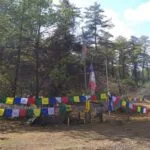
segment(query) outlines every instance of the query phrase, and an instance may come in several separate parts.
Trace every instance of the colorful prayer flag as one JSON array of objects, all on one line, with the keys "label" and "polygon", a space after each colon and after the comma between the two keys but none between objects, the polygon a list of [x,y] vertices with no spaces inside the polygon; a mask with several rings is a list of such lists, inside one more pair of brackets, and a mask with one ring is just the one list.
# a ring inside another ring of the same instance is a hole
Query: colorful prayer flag
[{"label": "colorful prayer flag", "polygon": [[56,101],[57,103],[61,103],[61,97],[56,97]]},{"label": "colorful prayer flag", "polygon": [[12,117],[19,117],[19,109],[12,109]]},{"label": "colorful prayer flag", "polygon": [[79,96],[80,102],[85,102],[86,101],[86,97],[84,96]]},{"label": "colorful prayer flag", "polygon": [[79,96],[74,96],[74,102],[80,102]]},{"label": "colorful prayer flag", "polygon": [[33,109],[33,112],[35,117],[39,117],[41,112],[41,109],[37,108]]},{"label": "colorful prayer flag", "polygon": [[12,109],[9,108],[5,108],[4,115],[6,117],[12,117]]},{"label": "colorful prayer flag", "polygon": [[0,108],[0,116],[1,118],[4,114],[4,109],[2,108]]},{"label": "colorful prayer flag", "polygon": [[41,111],[41,115],[44,116],[48,116],[48,108],[42,108]]},{"label": "colorful prayer flag", "polygon": [[26,104],[28,103],[28,98],[21,98],[21,102],[20,103],[25,105]]},{"label": "colorful prayer flag", "polygon": [[141,112],[141,107],[139,105],[137,108],[137,112],[141,113],[139,112]]},{"label": "colorful prayer flag", "polygon": [[88,85],[91,91],[91,95],[94,95],[95,94],[96,86],[96,82],[95,75],[92,63],[90,66],[90,73],[89,84]]},{"label": "colorful prayer flag", "polygon": [[61,101],[63,104],[67,104],[68,102],[68,97],[61,97]]},{"label": "colorful prayer flag", "polygon": [[20,117],[25,117],[27,113],[27,110],[25,109],[20,109],[19,114]]},{"label": "colorful prayer flag", "polygon": [[122,101],[122,107],[126,107],[126,101]]},{"label": "colorful prayer flag", "polygon": [[89,112],[90,108],[90,101],[88,99],[85,104],[85,112]]},{"label": "colorful prayer flag", "polygon": [[14,104],[18,104],[16,105],[20,104],[21,100],[21,98],[15,97],[14,100]]},{"label": "colorful prayer flag", "polygon": [[101,93],[100,97],[102,101],[103,100],[107,100],[107,96],[106,93]]},{"label": "colorful prayer flag", "polygon": [[54,115],[54,107],[49,107],[48,110],[48,115],[51,115],[49,116]]},{"label": "colorful prayer flag", "polygon": [[12,97],[7,97],[6,100],[6,104],[12,105],[14,100],[14,98]]},{"label": "colorful prayer flag", "polygon": [[42,105],[48,105],[49,103],[49,99],[47,98],[42,98]]}]

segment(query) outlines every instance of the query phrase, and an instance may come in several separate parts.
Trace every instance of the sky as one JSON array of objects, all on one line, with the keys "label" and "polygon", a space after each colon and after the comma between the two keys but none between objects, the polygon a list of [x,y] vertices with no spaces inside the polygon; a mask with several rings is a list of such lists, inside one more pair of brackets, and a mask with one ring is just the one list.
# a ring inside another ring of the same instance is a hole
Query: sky
[{"label": "sky", "polygon": [[[120,35],[125,37],[128,38],[132,35],[139,37],[142,35],[146,35],[150,37],[150,0],[70,0],[70,2],[74,4],[78,7],[87,7],[91,5],[95,2],[97,2],[101,4],[101,6],[104,10],[107,17],[112,19],[112,23],[114,24],[114,28],[113,28],[109,31],[116,37]],[[57,3],[58,3],[59,0],[53,0]]]}]

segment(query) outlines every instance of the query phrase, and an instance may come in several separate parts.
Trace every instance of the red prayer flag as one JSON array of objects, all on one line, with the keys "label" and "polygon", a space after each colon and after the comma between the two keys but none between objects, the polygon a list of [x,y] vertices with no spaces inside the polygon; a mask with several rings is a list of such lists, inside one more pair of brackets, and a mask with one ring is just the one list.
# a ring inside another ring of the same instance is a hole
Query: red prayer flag
[{"label": "red prayer flag", "polygon": [[62,104],[63,103],[65,104],[68,103],[68,97],[61,97]]},{"label": "red prayer flag", "polygon": [[92,101],[96,101],[97,99],[96,95],[92,95],[91,98]]},{"label": "red prayer flag", "polygon": [[20,117],[25,117],[27,112],[26,109],[20,109],[19,114]]},{"label": "red prayer flag", "polygon": [[35,98],[31,97],[32,98],[28,98],[28,105],[32,105],[35,104]]}]

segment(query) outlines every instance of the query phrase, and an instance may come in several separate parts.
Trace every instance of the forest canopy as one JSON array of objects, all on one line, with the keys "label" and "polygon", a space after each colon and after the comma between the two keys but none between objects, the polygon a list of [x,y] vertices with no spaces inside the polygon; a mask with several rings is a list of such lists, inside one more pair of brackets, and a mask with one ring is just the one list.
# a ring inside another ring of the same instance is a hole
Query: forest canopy
[{"label": "forest canopy", "polygon": [[[109,84],[113,83],[117,83],[119,86],[126,85],[133,87],[137,87],[142,85],[150,79],[150,40],[148,36],[144,35],[140,37],[132,36],[129,40],[121,35],[116,38],[108,32],[113,28],[113,20],[105,16],[105,12],[99,3],[95,3],[87,8],[82,9],[77,7],[69,2],[69,0],[61,0],[58,5],[54,4],[51,0],[1,0],[0,3],[0,79],[0,95],[9,96],[23,96],[23,94],[28,94],[38,96],[42,95],[47,96],[52,96],[78,94],[85,93],[84,81],[84,65],[82,59],[82,47],[83,43],[86,44],[87,49],[86,62],[87,69],[91,62],[93,63],[97,85],[96,91],[99,92],[106,89],[106,65],[108,70]],[[89,74],[87,71],[87,83],[88,81]]]}]

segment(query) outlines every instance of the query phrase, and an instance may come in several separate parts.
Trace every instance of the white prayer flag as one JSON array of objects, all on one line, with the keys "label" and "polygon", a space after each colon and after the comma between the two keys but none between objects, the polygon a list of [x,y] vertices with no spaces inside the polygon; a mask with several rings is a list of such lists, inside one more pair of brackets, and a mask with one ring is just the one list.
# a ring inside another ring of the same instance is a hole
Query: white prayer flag
[{"label": "white prayer flag", "polygon": [[12,112],[12,117],[19,117],[19,109],[13,109]]},{"label": "white prayer flag", "polygon": [[27,104],[28,100],[28,98],[21,98],[21,102],[19,103],[23,104]]},{"label": "white prayer flag", "polygon": [[54,115],[54,107],[49,107],[48,110],[48,115]]},{"label": "white prayer flag", "polygon": [[61,103],[61,97],[56,97],[56,101],[59,103]]}]

